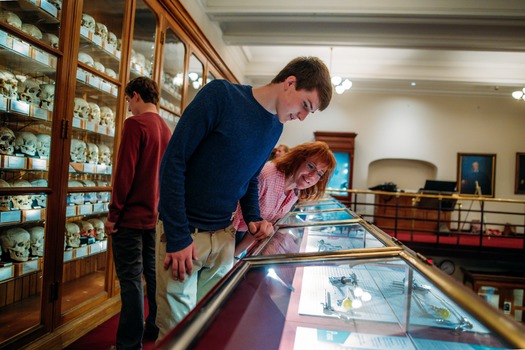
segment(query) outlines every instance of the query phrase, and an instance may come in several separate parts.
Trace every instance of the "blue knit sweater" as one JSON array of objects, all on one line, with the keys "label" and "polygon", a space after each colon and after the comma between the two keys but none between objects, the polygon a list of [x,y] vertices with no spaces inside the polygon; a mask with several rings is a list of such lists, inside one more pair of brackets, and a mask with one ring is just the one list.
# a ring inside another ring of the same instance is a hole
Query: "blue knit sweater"
[{"label": "blue knit sweater", "polygon": [[214,80],[204,86],[185,110],[172,136],[163,158],[160,170],[160,195],[159,210],[160,218],[163,222],[167,241],[167,252],[174,252],[185,248],[192,242],[189,226],[205,230],[220,230],[230,225],[232,214],[235,210],[239,199],[246,222],[260,221],[258,198],[258,176],[271,151],[277,142],[283,130],[283,126],[276,116],[264,109],[254,98],[251,86],[233,84],[224,80]]}]

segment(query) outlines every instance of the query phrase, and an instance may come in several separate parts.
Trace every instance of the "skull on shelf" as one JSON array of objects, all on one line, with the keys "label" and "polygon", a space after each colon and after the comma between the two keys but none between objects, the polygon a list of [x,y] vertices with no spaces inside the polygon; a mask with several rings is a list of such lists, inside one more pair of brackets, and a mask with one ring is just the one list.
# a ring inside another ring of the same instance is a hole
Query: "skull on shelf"
[{"label": "skull on shelf", "polygon": [[95,63],[94,59],[88,54],[83,52],[79,52],[78,56],[78,60],[83,63],[91,67],[94,67]]},{"label": "skull on shelf", "polygon": [[[33,196],[34,202],[33,201],[34,207],[38,207],[45,208],[47,203],[47,195],[45,194],[36,194]],[[31,181],[31,186],[34,187],[47,187],[49,182],[45,179],[36,179]]]},{"label": "skull on shelf", "polygon": [[89,102],[90,112],[88,118],[91,121],[97,124],[99,124],[100,123],[101,115],[100,107],[96,104],[92,102]]},{"label": "skull on shelf", "polygon": [[52,109],[52,108],[54,101],[55,89],[55,85],[53,84],[41,84],[40,87],[40,92],[38,96],[40,100],[40,107],[45,108]]},{"label": "skull on shelf", "polygon": [[48,2],[55,6],[58,10],[61,10],[62,8],[62,0],[48,0]]},{"label": "skull on shelf", "polygon": [[1,21],[10,25],[18,29],[22,29],[22,22],[19,16],[12,12],[3,10],[4,9],[0,9],[0,21]]},{"label": "skull on shelf", "polygon": [[89,118],[90,106],[87,101],[82,98],[78,97],[74,97],[74,116],[77,117],[84,119],[88,119]]},{"label": "skull on shelf", "polygon": [[9,155],[13,155],[14,151],[14,146],[16,137],[13,131],[5,126],[1,126],[3,127],[0,127],[0,154]]},{"label": "skull on shelf", "polygon": [[[79,192],[75,192],[77,193],[68,193],[67,198],[67,204],[70,205],[80,205],[84,204],[85,200],[84,195],[86,194]],[[84,187],[83,183],[79,181],[75,180],[69,180],[68,183],[68,187]]]},{"label": "skull on shelf", "polygon": [[74,138],[71,142],[70,155],[71,162],[81,163],[85,163],[86,161],[86,155],[87,147],[86,143],[81,140],[75,139]]},{"label": "skull on shelf", "polygon": [[15,75],[8,71],[0,70],[0,95],[1,95],[7,98],[18,98],[18,81],[15,76]]},{"label": "skull on shelf", "polygon": [[12,228],[1,234],[0,239],[1,239],[2,249],[5,253],[9,253],[11,260],[18,262],[23,262],[27,261],[29,257],[30,239],[30,234],[25,229],[18,227]]},{"label": "skull on shelf", "polygon": [[27,156],[36,156],[36,150],[38,139],[34,134],[30,132],[23,131],[16,133],[15,144],[15,149],[23,154]]},{"label": "skull on shelf", "polygon": [[118,44],[118,40],[116,35],[112,32],[108,32],[107,39],[108,43],[116,48],[117,48]]},{"label": "skull on shelf", "polygon": [[117,78],[117,74],[116,73],[113,69],[107,68],[106,68],[105,72],[109,77],[117,79],[115,78]]},{"label": "skull on shelf", "polygon": [[29,103],[40,105],[40,100],[39,96],[41,88],[39,83],[33,79],[27,77],[22,83],[18,85],[18,94],[19,100]]},{"label": "skull on shelf", "polygon": [[36,226],[29,229],[30,237],[30,241],[31,255],[40,257],[44,255],[44,238],[45,232],[44,227],[40,226]]},{"label": "skull on shelf", "polygon": [[136,53],[134,57],[133,55],[131,58],[131,62],[144,69],[146,65],[146,59],[144,55],[140,53]]},{"label": "skull on shelf", "polygon": [[39,157],[43,159],[49,159],[50,152],[51,136],[46,134],[37,134],[36,136],[37,140],[36,145],[36,150],[37,152]]},{"label": "skull on shelf", "polygon": [[[0,196],[0,211],[8,211],[10,210],[10,206],[11,200],[10,196]],[[2,179],[0,179],[0,188],[3,187],[10,187],[10,184],[6,181]]]},{"label": "skull on shelf", "polygon": [[112,155],[111,149],[106,145],[104,144],[99,144],[97,145],[99,150],[98,152],[99,156],[98,163],[102,165],[111,165]]},{"label": "skull on shelf", "polygon": [[104,106],[100,108],[101,112],[101,120],[100,124],[104,126],[113,127],[114,127],[115,123],[115,120],[114,113],[109,107],[105,106]]},{"label": "skull on shelf", "polygon": [[81,221],[77,222],[77,224],[80,229],[80,236],[83,237],[95,237],[95,233],[96,234],[93,226],[90,222],[86,221]]},{"label": "skull on shelf", "polygon": [[101,23],[96,23],[95,34],[99,36],[104,41],[106,41],[107,40],[108,32],[107,26]]},{"label": "skull on shelf", "polygon": [[[32,209],[32,205],[34,197],[33,195],[28,195],[25,194],[21,195],[15,195],[11,196],[11,201],[13,208],[17,209],[22,210]],[[10,182],[10,187],[32,187],[31,183],[26,180],[17,180]]]},{"label": "skull on shelf", "polygon": [[88,220],[89,223],[91,223],[95,231],[95,236],[96,240],[100,241],[105,239],[106,237],[105,232],[104,223],[101,219],[93,218]]},{"label": "skull on shelf", "polygon": [[22,26],[22,31],[39,40],[42,40],[43,36],[43,35],[40,29],[34,25],[33,24],[23,23]]},{"label": "skull on shelf", "polygon": [[55,35],[51,33],[44,33],[42,34],[43,38],[42,37],[43,41],[50,46],[56,49],[59,49],[59,38]]},{"label": "skull on shelf", "polygon": [[94,68],[99,71],[101,72],[105,72],[105,66],[101,63],[97,61],[94,61]]},{"label": "skull on shelf", "polygon": [[81,26],[86,28],[90,31],[95,32],[96,23],[94,18],[91,16],[85,13],[83,13],[82,16]]},{"label": "skull on shelf", "polygon": [[72,247],[79,247],[80,245],[80,229],[78,225],[74,223],[70,222],[65,223],[66,229],[66,242],[67,246]]},{"label": "skull on shelf", "polygon": [[98,162],[99,152],[98,148],[96,144],[90,143],[88,141],[87,146],[87,162],[90,164],[97,164]]}]

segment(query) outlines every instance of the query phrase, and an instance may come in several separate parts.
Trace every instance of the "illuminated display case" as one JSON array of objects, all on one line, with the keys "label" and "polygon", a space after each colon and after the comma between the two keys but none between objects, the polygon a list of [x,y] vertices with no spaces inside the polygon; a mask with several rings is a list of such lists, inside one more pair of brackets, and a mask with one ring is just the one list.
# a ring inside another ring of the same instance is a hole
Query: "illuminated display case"
[{"label": "illuminated display case", "polygon": [[317,223],[322,223],[346,221],[355,221],[360,220],[359,216],[348,209],[341,209],[337,210],[313,211],[302,211],[300,212],[294,211],[287,214],[275,224],[280,227],[289,226],[300,226],[309,225]]},{"label": "illuminated display case", "polygon": [[324,199],[317,201],[313,202],[309,202],[301,204],[298,204],[293,207],[292,211],[316,211],[336,209],[346,208],[343,204],[334,199]]}]

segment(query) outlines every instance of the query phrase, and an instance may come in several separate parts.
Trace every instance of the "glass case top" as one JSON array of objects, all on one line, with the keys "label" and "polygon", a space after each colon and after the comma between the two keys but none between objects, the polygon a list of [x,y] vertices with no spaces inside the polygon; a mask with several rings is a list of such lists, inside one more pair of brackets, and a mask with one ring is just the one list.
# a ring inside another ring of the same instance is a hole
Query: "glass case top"
[{"label": "glass case top", "polygon": [[340,221],[346,221],[351,220],[355,221],[360,220],[359,216],[357,214],[350,212],[347,208],[346,210],[342,209],[344,210],[339,210],[311,212],[291,212],[285,215],[282,219],[278,221],[276,225],[280,227],[289,226],[301,226],[310,225],[318,223],[322,223]]},{"label": "glass case top", "polygon": [[[235,279],[237,284],[224,292],[220,305],[220,310],[210,310],[214,315],[211,321],[203,324],[198,337],[194,337],[193,349],[305,349],[487,349],[516,348],[509,340],[516,328],[503,331],[497,326],[499,315],[481,300],[469,300],[470,306],[461,307],[450,294],[441,290],[415,268],[399,257],[342,259],[329,261],[273,263],[267,262],[254,264],[243,270],[237,270],[244,276]],[[177,330],[193,328],[185,325],[171,333],[161,348],[166,349],[176,341],[191,336]],[[466,311],[465,307],[476,308],[493,316],[482,322]],[[188,323],[207,316],[196,312],[186,319]]]},{"label": "glass case top", "polygon": [[345,208],[344,204],[341,203],[334,200],[323,200],[325,201],[321,201],[312,203],[306,203],[301,205],[297,205],[292,208],[292,211],[297,212],[315,211],[328,210]]}]

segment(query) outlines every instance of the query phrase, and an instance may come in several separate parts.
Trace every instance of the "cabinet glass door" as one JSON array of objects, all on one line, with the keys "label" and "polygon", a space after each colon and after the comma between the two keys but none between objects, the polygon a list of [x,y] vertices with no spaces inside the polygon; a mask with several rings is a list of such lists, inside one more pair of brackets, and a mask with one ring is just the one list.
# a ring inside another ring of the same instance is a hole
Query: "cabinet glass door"
[{"label": "cabinet glass door", "polygon": [[171,130],[175,128],[181,113],[182,93],[182,89],[184,81],[184,61],[186,52],[186,48],[184,44],[169,27],[166,31],[163,58],[164,58],[162,67],[160,87],[161,91],[160,106],[160,114],[167,122]]},{"label": "cabinet glass door", "polygon": [[156,31],[157,23],[157,19],[150,9],[142,0],[138,0],[136,5],[134,29],[133,34],[132,49],[130,63],[130,79],[140,76],[152,77],[154,60]]},{"label": "cabinet glass door", "polygon": [[120,66],[124,3],[120,1],[97,0],[84,2],[80,34],[80,43],[76,79],[70,150],[66,211],[61,309],[62,313],[73,312],[72,317],[76,315],[75,310],[85,309],[86,305],[95,299],[99,300],[107,298],[106,276],[108,269],[108,241],[104,229],[104,221],[107,215],[110,196],[116,113],[120,84],[118,77]]},{"label": "cabinet glass door", "polygon": [[[44,253],[44,244],[49,240],[46,230],[48,180],[55,85],[57,65],[58,37],[61,10],[48,2],[12,1],[0,1],[0,214],[0,241],[2,248],[0,259],[0,325],[4,325],[0,334],[0,344],[41,322],[41,300]],[[45,50],[39,47],[38,43],[44,43]]]},{"label": "cabinet glass door", "polygon": [[203,64],[197,57],[192,54],[190,57],[187,84],[188,84],[187,89],[187,97],[185,100],[186,106],[193,100],[198,91],[202,88],[203,84],[203,74],[204,68]]}]

